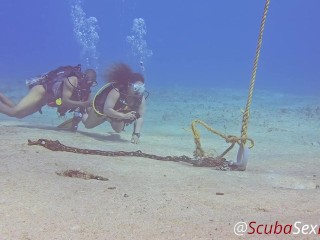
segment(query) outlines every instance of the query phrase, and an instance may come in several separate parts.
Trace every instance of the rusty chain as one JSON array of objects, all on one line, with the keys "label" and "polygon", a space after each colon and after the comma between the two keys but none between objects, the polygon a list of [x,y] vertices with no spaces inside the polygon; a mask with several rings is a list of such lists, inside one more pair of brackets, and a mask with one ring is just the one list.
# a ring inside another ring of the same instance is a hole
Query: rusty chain
[{"label": "rusty chain", "polygon": [[104,151],[98,150],[84,149],[73,147],[67,146],[59,142],[58,140],[54,141],[46,139],[39,139],[35,141],[28,140],[28,145],[37,145],[42,146],[50,150],[55,151],[60,151],[91,155],[110,156],[117,157],[122,156],[139,157],[146,158],[163,161],[180,162],[188,163],[196,167],[211,167],[217,170],[221,170],[225,171],[230,170],[238,170],[232,164],[232,163],[221,157],[214,158],[212,157],[205,157],[193,159],[189,157],[184,155],[180,156],[161,156],[145,153],[139,150],[130,152],[126,151]]}]

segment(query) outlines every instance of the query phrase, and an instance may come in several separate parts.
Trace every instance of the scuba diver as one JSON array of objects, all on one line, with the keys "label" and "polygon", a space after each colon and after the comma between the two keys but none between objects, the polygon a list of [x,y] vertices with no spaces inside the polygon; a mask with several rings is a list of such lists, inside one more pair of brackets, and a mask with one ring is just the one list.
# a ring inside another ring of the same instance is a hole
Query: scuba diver
[{"label": "scuba diver", "polygon": [[54,70],[26,81],[26,83],[29,88],[28,94],[17,104],[16,104],[3,94],[0,92],[0,112],[9,116],[21,119],[38,111],[41,113],[41,108],[46,105],[57,108],[57,112],[63,117],[68,111],[82,111],[87,107],[91,105],[91,102],[89,98],[90,92],[90,88],[96,84],[96,72],[92,69],[87,69],[83,74],[80,64],[76,66],[62,66]]},{"label": "scuba diver", "polygon": [[86,128],[93,128],[101,124],[106,121],[110,122],[111,126],[115,132],[119,133],[124,130],[124,127],[130,124],[134,123],[134,129],[132,135],[131,142],[137,145],[140,141],[140,137],[144,114],[146,109],[146,99],[149,93],[145,90],[144,77],[139,73],[134,73],[126,64],[120,63],[112,66],[107,73],[107,84],[98,91],[93,100],[93,106],[87,109],[87,113],[83,115],[82,122]]}]

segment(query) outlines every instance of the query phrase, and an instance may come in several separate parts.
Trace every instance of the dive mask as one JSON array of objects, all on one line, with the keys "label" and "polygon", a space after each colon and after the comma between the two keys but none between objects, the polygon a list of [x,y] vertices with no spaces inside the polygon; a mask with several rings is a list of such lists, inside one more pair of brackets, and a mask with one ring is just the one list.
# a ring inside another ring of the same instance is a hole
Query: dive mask
[{"label": "dive mask", "polygon": [[132,89],[135,94],[135,95],[139,95],[140,96],[144,94],[145,90],[145,84],[141,82],[136,82],[131,84]]}]

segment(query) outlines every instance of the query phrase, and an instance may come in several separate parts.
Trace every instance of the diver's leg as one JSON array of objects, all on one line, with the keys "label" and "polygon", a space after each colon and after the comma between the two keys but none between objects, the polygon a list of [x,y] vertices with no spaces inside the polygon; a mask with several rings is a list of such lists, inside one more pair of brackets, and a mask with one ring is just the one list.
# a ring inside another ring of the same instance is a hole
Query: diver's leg
[{"label": "diver's leg", "polygon": [[9,106],[3,103],[0,103],[0,112],[9,116],[19,118],[23,118],[31,114],[40,110],[42,106],[46,104],[45,97],[45,90],[43,86],[41,85],[37,85],[32,88],[29,92],[18,104],[13,107],[9,107]]},{"label": "diver's leg", "polygon": [[111,126],[115,132],[119,133],[123,131],[125,125],[124,121],[112,121],[110,122]]},{"label": "diver's leg", "polygon": [[3,94],[1,92],[0,94],[0,102],[1,102],[9,107],[14,107],[16,104]]},{"label": "diver's leg", "polygon": [[[93,128],[101,124],[106,121],[107,121],[106,118],[102,117],[103,116],[98,116],[95,112],[93,108],[89,108],[91,109],[87,109],[88,114],[87,112],[83,115],[82,122],[87,129]],[[124,122],[122,121],[111,121],[110,123],[112,127],[115,132],[120,133],[124,128]]]},{"label": "diver's leg", "polygon": [[83,114],[82,121],[82,122],[87,129],[93,128],[105,122],[105,118],[97,115],[92,107],[88,108],[87,109],[87,113]]}]

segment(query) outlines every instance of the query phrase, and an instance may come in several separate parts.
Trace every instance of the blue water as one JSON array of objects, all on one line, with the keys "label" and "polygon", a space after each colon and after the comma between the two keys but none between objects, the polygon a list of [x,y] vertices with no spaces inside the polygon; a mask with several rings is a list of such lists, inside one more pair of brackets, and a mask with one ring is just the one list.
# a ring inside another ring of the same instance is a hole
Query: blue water
[{"label": "blue water", "polygon": [[[57,0],[53,1],[31,0],[27,1],[15,0],[1,0],[0,15],[1,34],[0,41],[0,81],[23,81],[27,78],[47,71],[61,65],[81,63],[85,66],[96,67],[99,73],[99,81],[103,82],[103,74],[107,66],[114,62],[128,62],[136,71],[141,71],[139,60],[143,58],[148,87],[155,88],[176,86],[204,88],[210,87],[247,88],[250,80],[260,24],[265,1],[208,0],[194,1],[172,0],[153,1],[147,0],[107,0],[103,1],[93,0]],[[259,89],[306,94],[319,94],[320,84],[320,70],[319,65],[320,47],[319,16],[320,0],[287,0],[277,1],[271,0],[265,31],[258,70],[256,86]],[[84,49],[76,35],[72,7],[78,4],[86,17],[96,20],[93,31],[99,37],[92,42],[95,49]],[[134,53],[127,39],[131,36],[137,37],[137,33],[132,32],[133,20],[140,17],[144,22],[146,31],[140,40],[146,43],[142,52]],[[145,51],[150,51],[148,56]]]}]

